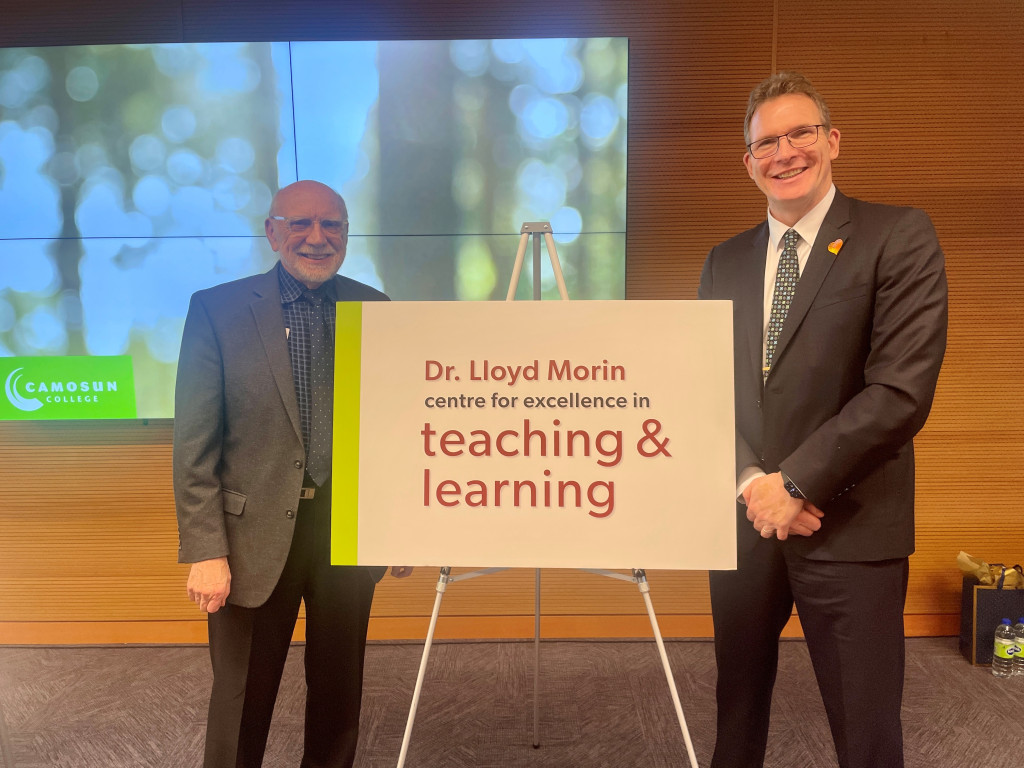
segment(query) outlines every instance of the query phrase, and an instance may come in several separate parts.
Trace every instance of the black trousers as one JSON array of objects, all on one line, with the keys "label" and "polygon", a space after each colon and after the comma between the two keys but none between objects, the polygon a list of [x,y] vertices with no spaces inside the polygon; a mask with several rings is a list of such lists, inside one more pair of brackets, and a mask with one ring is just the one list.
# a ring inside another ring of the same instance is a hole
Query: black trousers
[{"label": "black trousers", "polygon": [[737,571],[712,571],[710,578],[717,666],[717,740],[711,768],[762,768],[766,750],[772,694],[778,666],[778,641],[795,602],[825,708],[841,768],[903,768],[901,709],[905,664],[903,610],[907,591],[908,562],[906,558],[873,562],[838,562],[811,560],[795,555],[782,541],[760,540],[749,551],[740,553]]},{"label": "black trousers", "polygon": [[348,768],[353,764],[357,740],[367,626],[375,583],[366,567],[329,566],[330,522],[330,482],[313,499],[300,501],[291,548],[281,578],[267,602],[258,608],[243,608],[229,604],[209,616],[210,651],[214,675],[208,720],[204,768],[259,768],[262,763],[274,706],[300,604],[304,600],[306,609],[305,675],[307,690],[303,755],[300,768]]}]

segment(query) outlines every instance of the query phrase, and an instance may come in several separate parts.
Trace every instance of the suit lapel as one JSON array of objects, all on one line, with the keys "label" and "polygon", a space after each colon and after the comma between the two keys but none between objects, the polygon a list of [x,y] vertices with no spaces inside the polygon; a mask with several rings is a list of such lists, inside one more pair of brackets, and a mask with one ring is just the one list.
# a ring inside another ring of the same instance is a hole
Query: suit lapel
[{"label": "suit lapel", "polygon": [[849,200],[837,191],[834,201],[823,221],[811,250],[804,270],[799,279],[795,293],[784,323],[776,349],[774,358],[776,365],[780,362],[790,341],[798,330],[835,261],[838,256],[828,251],[828,244],[840,238],[849,239]]},{"label": "suit lapel", "polygon": [[745,315],[740,319],[746,339],[750,369],[756,379],[756,389],[760,390],[763,379],[762,373],[764,350],[764,280],[769,234],[769,228],[766,220],[755,235],[753,245],[752,264],[742,268],[751,270],[750,274],[759,275],[759,280],[738,280],[736,305],[745,310]]},{"label": "suit lapel", "polygon": [[302,440],[301,423],[284,326],[280,289],[276,266],[264,275],[254,290],[255,295],[250,305],[262,343],[283,403],[298,437]]}]

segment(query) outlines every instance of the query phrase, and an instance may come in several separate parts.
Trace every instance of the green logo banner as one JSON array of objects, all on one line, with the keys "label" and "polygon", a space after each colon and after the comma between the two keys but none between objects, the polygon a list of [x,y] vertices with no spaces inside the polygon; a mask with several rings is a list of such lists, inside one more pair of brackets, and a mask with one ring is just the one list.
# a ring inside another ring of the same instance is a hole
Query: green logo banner
[{"label": "green logo banner", "polygon": [[132,361],[130,355],[107,356],[0,357],[0,377],[5,390],[0,400],[0,420],[45,420],[120,419],[136,417],[136,401]]}]

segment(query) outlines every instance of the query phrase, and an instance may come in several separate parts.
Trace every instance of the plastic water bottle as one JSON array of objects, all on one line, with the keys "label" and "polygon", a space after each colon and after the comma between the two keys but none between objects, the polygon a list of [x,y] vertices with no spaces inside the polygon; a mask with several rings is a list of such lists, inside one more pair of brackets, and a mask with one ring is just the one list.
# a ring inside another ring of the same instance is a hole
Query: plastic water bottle
[{"label": "plastic water bottle", "polygon": [[1015,644],[1018,650],[1013,659],[1013,675],[1024,676],[1024,617],[1020,617],[1017,623],[1013,628]]},{"label": "plastic water bottle", "polygon": [[1004,618],[995,631],[994,640],[994,648],[992,662],[992,672],[995,677],[1006,678],[1014,675],[1013,664],[1013,658],[1017,649],[1015,643],[1012,623],[1010,618]]}]

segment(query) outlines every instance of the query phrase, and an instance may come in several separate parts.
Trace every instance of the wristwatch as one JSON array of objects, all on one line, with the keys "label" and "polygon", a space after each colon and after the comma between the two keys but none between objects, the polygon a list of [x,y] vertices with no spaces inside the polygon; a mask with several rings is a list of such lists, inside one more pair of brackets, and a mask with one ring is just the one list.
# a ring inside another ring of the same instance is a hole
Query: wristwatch
[{"label": "wristwatch", "polygon": [[798,499],[806,499],[805,495],[800,490],[784,471],[780,473],[784,483],[784,487],[791,497]]}]

